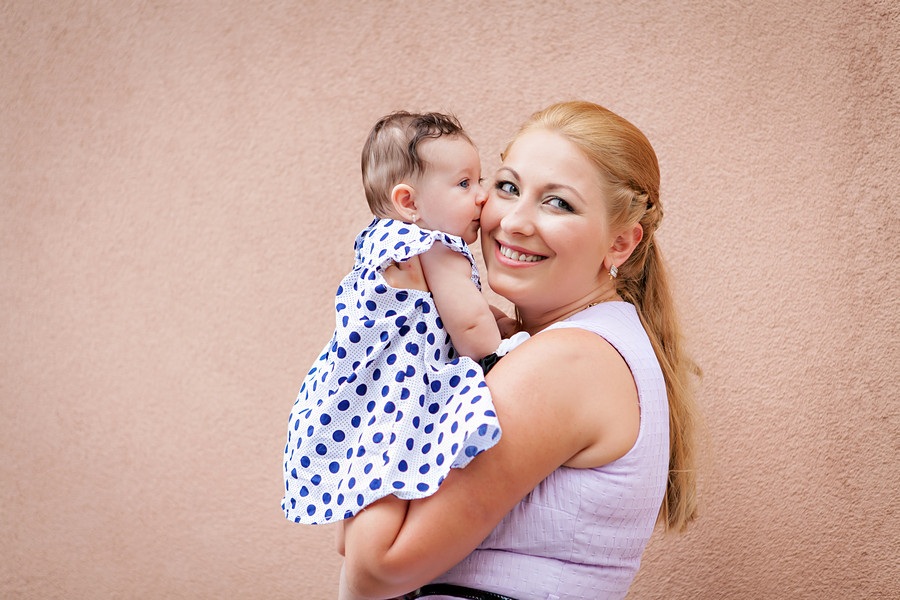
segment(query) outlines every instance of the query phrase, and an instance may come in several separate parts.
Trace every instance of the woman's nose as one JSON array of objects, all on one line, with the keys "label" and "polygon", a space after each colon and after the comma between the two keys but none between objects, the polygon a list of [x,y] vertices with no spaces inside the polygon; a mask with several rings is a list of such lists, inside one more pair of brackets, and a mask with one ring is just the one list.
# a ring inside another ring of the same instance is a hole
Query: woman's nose
[{"label": "woman's nose", "polygon": [[509,204],[508,209],[501,218],[500,223],[501,229],[507,233],[523,235],[534,235],[534,222],[533,215],[527,203],[519,199]]}]

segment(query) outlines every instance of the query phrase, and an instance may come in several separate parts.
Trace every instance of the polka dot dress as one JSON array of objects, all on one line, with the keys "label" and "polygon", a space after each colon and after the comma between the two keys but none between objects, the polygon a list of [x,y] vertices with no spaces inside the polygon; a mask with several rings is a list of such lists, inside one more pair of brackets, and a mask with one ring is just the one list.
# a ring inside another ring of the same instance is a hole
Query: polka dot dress
[{"label": "polka dot dress", "polygon": [[356,238],[354,270],[341,282],[336,295],[336,331],[305,378],[290,416],[284,462],[285,493],[282,505],[287,518],[298,523],[319,524],[349,518],[369,504],[391,493],[402,499],[424,498],[435,492],[451,468],[462,468],[477,454],[493,446],[500,439],[500,428],[482,370],[474,360],[456,355],[428,292],[390,288],[380,273],[393,261],[402,261],[428,250],[437,241],[466,256],[472,265],[472,282],[481,287],[473,257],[461,238],[392,220],[376,219]]}]

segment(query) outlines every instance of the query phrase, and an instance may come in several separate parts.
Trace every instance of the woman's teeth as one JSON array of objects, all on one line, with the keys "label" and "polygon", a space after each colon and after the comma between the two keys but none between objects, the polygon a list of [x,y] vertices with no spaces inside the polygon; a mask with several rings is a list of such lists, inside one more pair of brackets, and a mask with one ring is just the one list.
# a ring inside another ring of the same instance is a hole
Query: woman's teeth
[{"label": "woman's teeth", "polygon": [[537,262],[545,259],[547,257],[520,253],[502,245],[499,245],[500,253],[504,256],[512,260],[522,262]]}]

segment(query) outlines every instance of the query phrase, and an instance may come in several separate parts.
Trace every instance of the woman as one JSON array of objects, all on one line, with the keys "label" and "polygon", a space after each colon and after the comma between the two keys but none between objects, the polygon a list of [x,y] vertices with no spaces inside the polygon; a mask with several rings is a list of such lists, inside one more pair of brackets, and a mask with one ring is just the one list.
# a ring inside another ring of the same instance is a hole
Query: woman
[{"label": "woman", "polygon": [[[515,304],[519,327],[533,336],[501,360],[487,377],[503,430],[501,441],[463,469],[453,470],[433,497],[406,503],[390,496],[346,523],[342,598],[389,598],[434,581],[480,589],[519,600],[624,598],[657,519],[669,530],[683,530],[696,514],[693,432],[697,418],[688,381],[695,366],[684,353],[664,269],[655,236],[661,217],[658,162],[646,137],[629,122],[599,106],[584,101],[553,105],[529,118],[507,149],[481,217],[482,248],[491,288]],[[445,589],[431,585],[418,594]]]}]

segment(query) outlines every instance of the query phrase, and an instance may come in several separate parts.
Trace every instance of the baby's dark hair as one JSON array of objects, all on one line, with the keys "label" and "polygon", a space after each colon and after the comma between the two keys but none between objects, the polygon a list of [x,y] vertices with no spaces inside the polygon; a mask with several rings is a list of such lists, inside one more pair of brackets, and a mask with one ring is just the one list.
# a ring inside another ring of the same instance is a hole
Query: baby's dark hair
[{"label": "baby's dark hair", "polygon": [[385,217],[391,209],[390,193],[394,186],[406,179],[424,173],[427,165],[417,152],[418,144],[424,139],[446,136],[458,136],[472,143],[455,116],[433,112],[419,114],[399,111],[381,118],[373,127],[363,148],[361,159],[362,178],[368,204],[374,216]]}]

